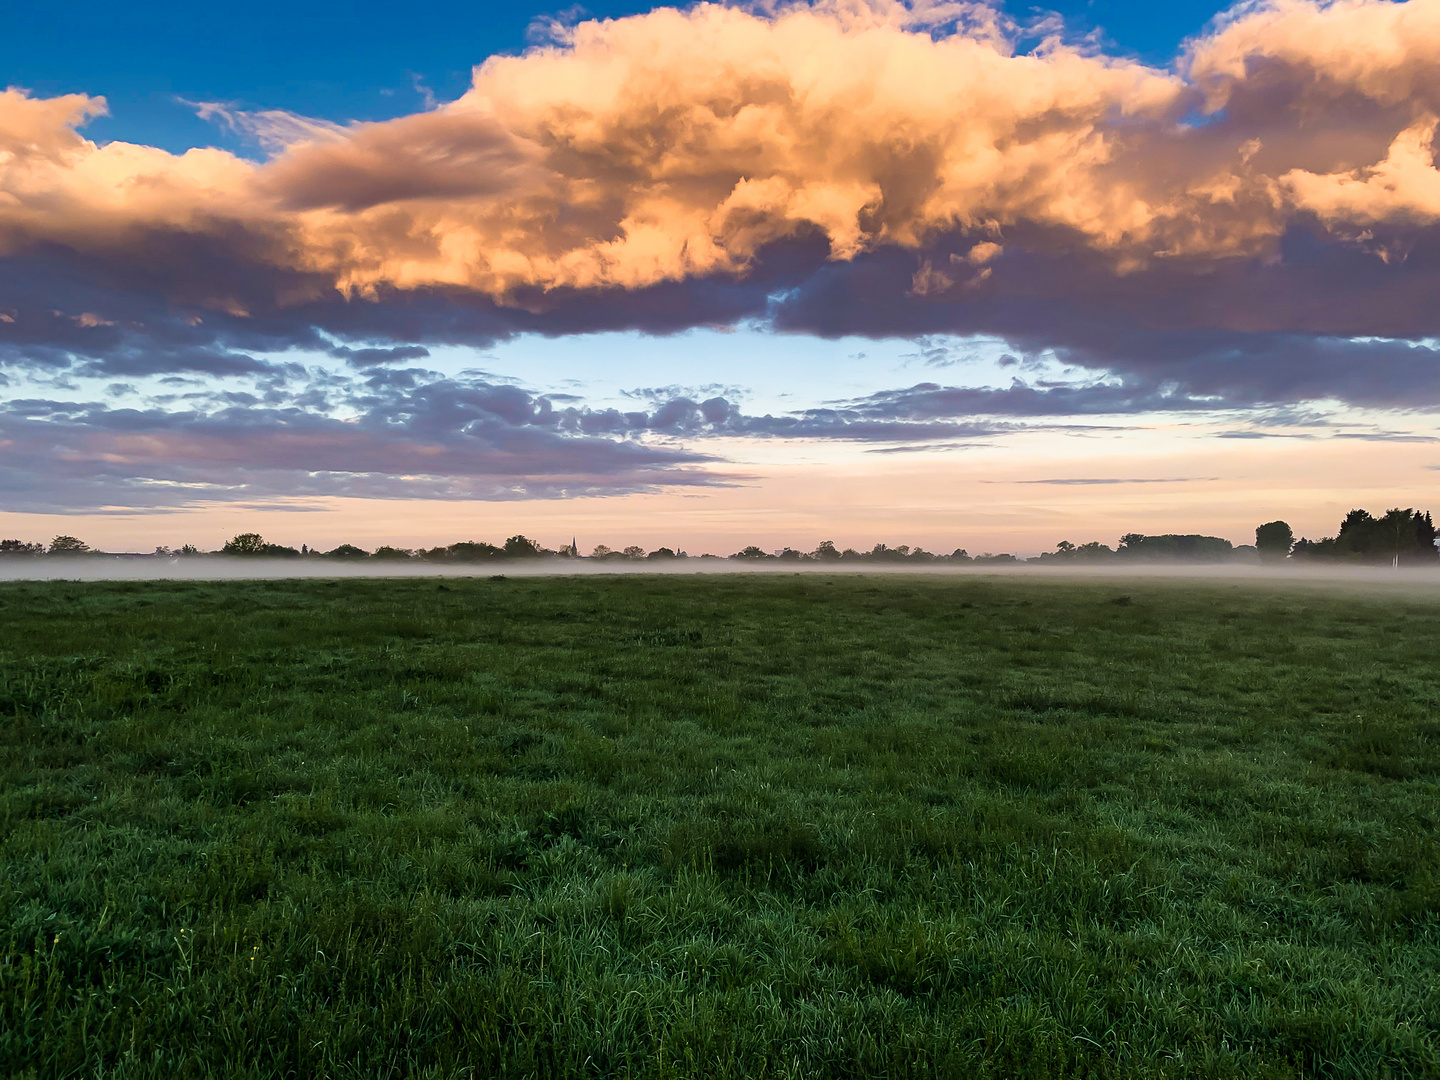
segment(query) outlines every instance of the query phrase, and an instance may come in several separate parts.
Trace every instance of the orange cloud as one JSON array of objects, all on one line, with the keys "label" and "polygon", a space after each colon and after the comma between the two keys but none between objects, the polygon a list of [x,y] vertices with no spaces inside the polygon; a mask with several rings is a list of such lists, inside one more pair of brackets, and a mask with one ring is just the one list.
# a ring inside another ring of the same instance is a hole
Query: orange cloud
[{"label": "orange cloud", "polygon": [[[707,4],[577,25],[560,43],[481,63],[460,100],[399,120],[339,127],[272,112],[249,118],[204,107],[276,150],[263,164],[210,148],[174,155],[151,147],[85,141],[76,128],[105,109],[103,99],[0,93],[0,255],[45,242],[84,252],[122,252],[150,232],[244,239],[246,260],[351,295],[434,287],[472,291],[507,304],[528,290],[638,288],[710,275],[742,275],[765,246],[784,239],[821,237],[837,261],[885,246],[919,250],[948,232],[972,235],[969,264],[982,267],[1018,246],[1012,232],[1101,253],[1123,274],[1161,259],[1199,262],[1267,253],[1295,213],[1313,213],[1341,233],[1388,220],[1434,219],[1440,200],[1430,143],[1440,90],[1440,0],[1280,1],[1246,8],[1191,47],[1180,75],[1056,42],[1016,56],[994,11],[971,4],[902,5],[877,1],[746,9]],[[1364,101],[1371,112],[1331,123],[1312,107],[1317,91]],[[959,272],[922,259],[912,290],[922,296],[954,287]],[[1237,114],[1197,128],[1181,122],[1199,98]],[[1262,92],[1281,103],[1250,124],[1244,101]],[[240,314],[245,304],[216,286],[210,304]]]},{"label": "orange cloud", "polygon": [[1435,109],[1440,92],[1435,69],[1440,56],[1440,5],[1432,0],[1319,0],[1271,0],[1267,3],[1238,5],[1213,34],[1192,44],[1188,75],[1209,93],[1212,108],[1223,106],[1236,90],[1255,80],[1265,67],[1287,69],[1294,92],[1316,104],[1331,102],[1344,93],[1359,94],[1377,103]]}]

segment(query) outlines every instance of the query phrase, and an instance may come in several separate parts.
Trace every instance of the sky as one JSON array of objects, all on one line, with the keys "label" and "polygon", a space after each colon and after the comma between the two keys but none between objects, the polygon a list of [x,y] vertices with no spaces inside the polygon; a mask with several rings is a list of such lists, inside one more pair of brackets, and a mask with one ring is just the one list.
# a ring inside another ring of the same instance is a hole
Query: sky
[{"label": "sky", "polygon": [[1248,543],[1257,524],[1281,517],[1309,537],[1332,533],[1350,507],[1433,506],[1440,404],[1440,180],[1432,150],[1440,107],[1440,0],[1147,4],[1101,0],[1049,8],[930,0],[560,8],[526,5],[102,4],[80,0],[63,23],[31,5],[13,12],[0,48],[0,534],[31,540],[72,533],[111,551],[221,542],[244,530],[284,543],[419,546],[509,536],[729,553],[741,547],[898,544],[1023,554],[1135,532],[1205,532]]}]

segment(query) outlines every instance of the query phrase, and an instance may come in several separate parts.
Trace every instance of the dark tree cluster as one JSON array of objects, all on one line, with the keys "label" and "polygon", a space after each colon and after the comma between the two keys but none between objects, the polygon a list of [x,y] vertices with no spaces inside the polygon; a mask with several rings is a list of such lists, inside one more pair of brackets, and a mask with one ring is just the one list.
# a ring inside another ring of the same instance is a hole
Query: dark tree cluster
[{"label": "dark tree cluster", "polygon": [[43,543],[22,541],[17,539],[0,540],[0,557],[74,556],[94,553],[89,545],[74,536],[58,535],[47,545]]},{"label": "dark tree cluster", "polygon": [[300,557],[302,552],[294,548],[267,542],[259,533],[244,533],[234,537],[223,546],[220,553],[224,555],[248,557],[272,557],[291,558]]},{"label": "dark tree cluster", "polygon": [[1072,564],[1097,564],[1124,561],[1140,562],[1171,561],[1202,563],[1219,563],[1254,560],[1256,549],[1246,546],[1237,547],[1223,538],[1192,534],[1166,534],[1152,535],[1130,533],[1122,536],[1114,549],[1098,541],[1092,541],[1078,546],[1068,541],[1060,541],[1055,551],[1042,554],[1030,562]]},{"label": "dark tree cluster", "polygon": [[559,552],[546,549],[522,535],[511,536],[500,546],[481,541],[464,541],[428,549],[405,549],[382,545],[372,553],[347,542],[327,551],[312,549],[305,545],[298,549],[268,543],[257,533],[239,534],[225,544],[219,554],[246,557],[287,557],[316,558],[350,562],[373,560],[386,561],[421,561],[441,563],[472,563],[562,555],[568,554],[568,550]]},{"label": "dark tree cluster", "polygon": [[1408,508],[1392,508],[1379,518],[1362,509],[1351,510],[1345,517],[1336,536],[1313,541],[1303,538],[1295,542],[1289,558],[1299,561],[1331,561],[1394,566],[1435,565],[1440,559],[1436,546],[1436,531],[1430,513]]},{"label": "dark tree cluster", "polygon": [[1013,556],[1008,555],[971,557],[964,549],[957,549],[949,555],[929,552],[921,548],[902,545],[893,548],[879,542],[871,550],[861,551],[852,548],[838,549],[832,541],[827,540],[820,543],[813,551],[805,552],[789,547],[774,551],[767,551],[757,546],[748,546],[729,557],[733,560],[748,561],[789,561],[793,562],[918,564],[1017,561]]}]

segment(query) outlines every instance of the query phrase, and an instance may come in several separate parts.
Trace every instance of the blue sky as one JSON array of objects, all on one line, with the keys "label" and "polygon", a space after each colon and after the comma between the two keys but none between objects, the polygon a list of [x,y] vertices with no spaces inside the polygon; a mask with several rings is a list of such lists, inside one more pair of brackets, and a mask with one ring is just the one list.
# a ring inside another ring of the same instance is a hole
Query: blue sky
[{"label": "blue sky", "polygon": [[[469,86],[471,68],[491,54],[523,51],[531,24],[554,17],[573,21],[581,11],[600,19],[648,11],[646,3],[592,3],[579,8],[529,4],[431,3],[416,5],[364,2],[345,5],[259,0],[244,4],[203,5],[173,0],[127,4],[77,0],[62,19],[43,4],[11,4],[0,44],[0,69],[6,82],[45,95],[80,92],[107,96],[112,114],[95,122],[89,133],[96,138],[134,141],[176,150],[217,143],[254,151],[196,116],[185,100],[221,100],[249,108],[276,108],[337,121],[386,119],[412,112],[423,103],[425,90],[446,101],[460,95]],[[1032,20],[1057,12],[1076,36],[1098,31],[1108,51],[1136,55],[1155,65],[1169,65],[1183,39],[1198,33],[1219,9],[1210,3],[1179,0],[1163,4],[1123,0],[1096,0],[1041,7],[1011,3],[1005,9],[1017,19]]]}]

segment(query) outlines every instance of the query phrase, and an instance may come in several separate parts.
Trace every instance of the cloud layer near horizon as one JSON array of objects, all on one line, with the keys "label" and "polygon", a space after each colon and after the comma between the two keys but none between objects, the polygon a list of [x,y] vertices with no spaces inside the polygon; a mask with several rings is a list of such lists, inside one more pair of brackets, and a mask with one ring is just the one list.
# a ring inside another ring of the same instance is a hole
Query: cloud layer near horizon
[{"label": "cloud layer near horizon", "polygon": [[[1029,52],[1016,51],[1020,30],[983,4],[823,0],[813,4],[743,7],[708,4],[556,29],[554,43],[482,62],[463,98],[399,120],[349,125],[207,105],[202,111],[253,136],[265,158],[87,141],[82,127],[107,107],[100,97],[0,92],[0,366],[121,377],[173,374],[262,377],[288,349],[326,352],[358,369],[415,361],[433,344],[485,344],[514,335],[620,329],[660,332],[757,320],[783,331],[831,335],[985,334],[1111,378],[1070,392],[922,387],[785,418],[707,417],[675,432],[839,437],[921,437],[922,421],[963,435],[967,418],[1250,406],[1333,399],[1382,409],[1440,406],[1440,366],[1430,342],[1440,331],[1440,176],[1432,151],[1440,109],[1440,0],[1274,0],[1237,7],[1163,71],[1054,36]],[[536,443],[533,494],[694,482],[692,455],[633,446],[612,460],[599,444],[658,429],[649,421],[604,432],[515,425],[598,457],[588,472]],[[35,450],[149,420],[62,407],[43,438],[9,414],[10,444]],[[492,477],[498,491],[524,470],[461,438],[438,453],[444,476]],[[341,422],[315,413],[307,453],[326,476],[323,425]],[[415,474],[400,435],[383,475]],[[220,424],[217,413],[152,421],[172,436],[187,423]]]}]

